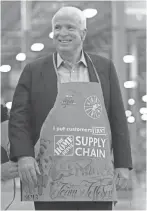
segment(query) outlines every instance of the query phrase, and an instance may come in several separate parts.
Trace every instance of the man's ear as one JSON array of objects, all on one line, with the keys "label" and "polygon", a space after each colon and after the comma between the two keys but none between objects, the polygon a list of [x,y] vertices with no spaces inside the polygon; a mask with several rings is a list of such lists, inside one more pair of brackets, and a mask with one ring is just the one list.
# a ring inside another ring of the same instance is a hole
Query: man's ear
[{"label": "man's ear", "polygon": [[85,30],[82,30],[81,38],[83,42],[85,40],[87,32],[87,29],[83,29]]}]

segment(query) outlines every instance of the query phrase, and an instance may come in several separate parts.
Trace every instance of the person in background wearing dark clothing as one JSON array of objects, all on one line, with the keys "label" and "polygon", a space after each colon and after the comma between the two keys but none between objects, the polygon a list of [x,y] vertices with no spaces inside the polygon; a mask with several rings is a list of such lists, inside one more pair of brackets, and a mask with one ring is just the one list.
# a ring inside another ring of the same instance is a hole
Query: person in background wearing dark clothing
[{"label": "person in background wearing dark clothing", "polygon": [[8,118],[9,120],[8,110],[6,106],[2,104],[1,105],[1,209],[4,210],[9,209],[9,208],[13,202],[15,197],[15,180],[13,180],[17,177],[19,177],[18,170],[18,165],[17,163],[10,160],[9,159],[9,149],[8,130]]},{"label": "person in background wearing dark clothing", "polygon": [[18,177],[18,164],[15,162],[10,161],[8,156],[9,152],[9,148],[8,133],[8,121],[9,117],[8,115],[8,111],[7,107],[2,104],[1,105],[1,179],[2,181],[6,181],[10,179]]}]

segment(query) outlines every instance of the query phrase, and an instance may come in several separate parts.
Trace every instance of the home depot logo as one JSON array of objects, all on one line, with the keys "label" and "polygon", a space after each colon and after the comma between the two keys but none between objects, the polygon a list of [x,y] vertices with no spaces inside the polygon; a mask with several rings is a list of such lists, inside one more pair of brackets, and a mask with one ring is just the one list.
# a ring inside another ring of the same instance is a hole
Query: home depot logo
[{"label": "home depot logo", "polygon": [[55,135],[54,138],[54,155],[57,156],[73,156],[74,152],[74,136],[68,135]]}]

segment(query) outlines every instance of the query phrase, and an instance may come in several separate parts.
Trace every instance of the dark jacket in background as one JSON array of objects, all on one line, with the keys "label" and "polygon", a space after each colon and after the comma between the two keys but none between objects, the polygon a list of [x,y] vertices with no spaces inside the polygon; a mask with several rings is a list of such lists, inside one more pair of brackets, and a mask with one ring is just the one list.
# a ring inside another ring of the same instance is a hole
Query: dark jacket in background
[{"label": "dark jacket in background", "polygon": [[[8,120],[8,110],[6,106],[2,104],[1,105],[1,125],[2,123],[3,122],[5,121]],[[1,146],[1,164],[8,162],[9,160],[7,153],[7,152],[3,146]],[[3,134],[2,133],[2,129],[1,132],[1,145],[2,143],[2,138]]]},{"label": "dark jacket in background", "polygon": [[1,123],[7,120],[8,120],[8,110],[6,106],[2,104],[1,105]]},{"label": "dark jacket in background", "polygon": [[8,162],[9,160],[6,150],[1,146],[1,164]]}]

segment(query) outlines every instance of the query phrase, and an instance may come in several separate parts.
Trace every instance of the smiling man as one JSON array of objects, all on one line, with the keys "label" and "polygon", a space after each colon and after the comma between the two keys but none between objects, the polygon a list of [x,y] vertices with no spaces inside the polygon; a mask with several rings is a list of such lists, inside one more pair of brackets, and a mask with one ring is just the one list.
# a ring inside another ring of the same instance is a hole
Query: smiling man
[{"label": "smiling man", "polygon": [[[69,10],[66,8],[62,8],[62,10],[58,11],[52,20],[52,25],[54,36],[54,43],[58,52],[59,59],[61,56],[63,60],[68,62],[72,65],[76,64],[79,60],[80,61],[82,49],[83,47],[83,42],[85,38],[86,34],[86,20],[81,13],[81,11],[76,8],[69,9]],[[82,57],[84,61],[84,56]]]},{"label": "smiling man", "polygon": [[[22,199],[29,198],[35,201],[35,210],[111,210],[113,202],[117,201],[116,194],[116,185],[120,187],[124,188],[129,177],[129,169],[132,169],[132,162],[129,136],[126,118],[117,75],[112,61],[97,55],[88,54],[83,51],[83,43],[85,39],[87,30],[86,25],[86,19],[82,11],[74,7],[62,7],[53,17],[52,21],[53,35],[54,33],[53,41],[56,48],[56,52],[49,56],[44,57],[26,65],[17,84],[13,100],[9,124],[9,136],[11,145],[10,152],[11,160],[18,161],[18,168],[23,187],[28,186],[29,190],[27,194],[22,190]],[[81,141],[77,147],[86,152],[89,150],[100,151],[104,150],[106,156],[95,156],[95,153],[86,153],[76,156],[76,137],[82,137],[86,140],[105,140],[105,144],[97,145],[94,146]],[[35,146],[36,142],[40,146],[36,162],[35,155]],[[61,149],[56,153],[59,141],[65,149],[63,154]],[[93,128],[103,128],[103,133],[93,132]],[[66,140],[70,140],[71,145],[69,150],[69,145]],[[93,184],[92,188],[89,193],[89,185]],[[78,128],[78,130],[69,130],[69,128]],[[59,128],[64,128],[64,130],[59,130]],[[74,190],[74,194],[69,194]],[[62,190],[58,188],[63,186]]]}]

